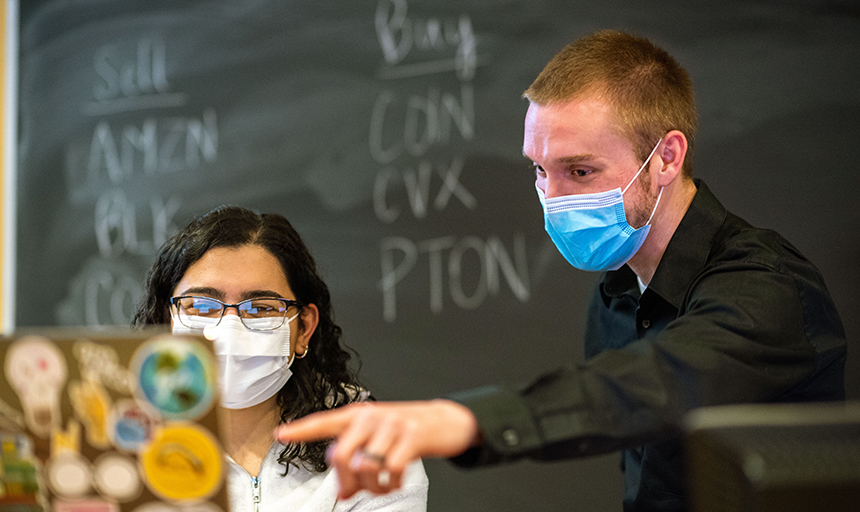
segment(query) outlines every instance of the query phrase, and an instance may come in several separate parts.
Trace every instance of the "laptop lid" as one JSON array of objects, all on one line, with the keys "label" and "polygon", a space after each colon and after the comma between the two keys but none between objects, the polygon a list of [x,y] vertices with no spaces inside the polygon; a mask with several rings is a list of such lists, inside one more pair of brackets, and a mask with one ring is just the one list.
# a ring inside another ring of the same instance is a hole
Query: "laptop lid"
[{"label": "laptop lid", "polygon": [[201,338],[174,336],[164,331],[53,329],[32,329],[20,332],[0,343],[0,361],[3,365],[0,377],[0,483],[0,510],[75,512],[185,512],[226,512],[225,458],[218,437],[217,396],[217,363],[210,346]]}]

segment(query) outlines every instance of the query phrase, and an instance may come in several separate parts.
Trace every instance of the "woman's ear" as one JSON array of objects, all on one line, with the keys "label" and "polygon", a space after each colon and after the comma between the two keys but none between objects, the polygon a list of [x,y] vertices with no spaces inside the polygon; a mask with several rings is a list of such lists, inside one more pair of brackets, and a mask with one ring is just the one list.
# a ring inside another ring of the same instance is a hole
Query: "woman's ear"
[{"label": "woman's ear", "polygon": [[307,350],[309,341],[318,326],[319,320],[319,312],[317,306],[311,303],[304,306],[301,311],[298,319],[300,327],[298,334],[297,345],[295,351],[303,353],[302,349]]},{"label": "woman's ear", "polygon": [[657,185],[661,187],[669,186],[679,175],[683,175],[682,170],[688,147],[688,143],[685,135],[680,130],[671,130],[666,135],[657,154],[662,165],[660,169],[656,171]]}]

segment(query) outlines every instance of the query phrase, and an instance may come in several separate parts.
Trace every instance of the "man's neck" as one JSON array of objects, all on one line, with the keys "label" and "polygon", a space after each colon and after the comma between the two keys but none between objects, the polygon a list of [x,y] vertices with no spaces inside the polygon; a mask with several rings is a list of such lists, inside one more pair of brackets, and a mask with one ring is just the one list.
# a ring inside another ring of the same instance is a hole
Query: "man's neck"
[{"label": "man's neck", "polygon": [[697,191],[692,179],[676,179],[663,191],[663,199],[651,222],[651,230],[642,246],[628,263],[631,268],[645,284],[649,284],[671,239],[689,207]]}]

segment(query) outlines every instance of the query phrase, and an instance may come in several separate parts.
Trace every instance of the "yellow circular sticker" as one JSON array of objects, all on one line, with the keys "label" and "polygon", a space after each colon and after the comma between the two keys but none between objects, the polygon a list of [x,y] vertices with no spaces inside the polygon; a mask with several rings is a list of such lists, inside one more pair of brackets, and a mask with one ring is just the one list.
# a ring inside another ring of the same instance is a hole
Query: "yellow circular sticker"
[{"label": "yellow circular sticker", "polygon": [[182,422],[171,422],[156,431],[151,442],[141,451],[140,460],[145,480],[152,492],[166,499],[177,500],[189,500],[209,497],[220,488],[223,470],[223,456],[213,435],[198,425]]}]

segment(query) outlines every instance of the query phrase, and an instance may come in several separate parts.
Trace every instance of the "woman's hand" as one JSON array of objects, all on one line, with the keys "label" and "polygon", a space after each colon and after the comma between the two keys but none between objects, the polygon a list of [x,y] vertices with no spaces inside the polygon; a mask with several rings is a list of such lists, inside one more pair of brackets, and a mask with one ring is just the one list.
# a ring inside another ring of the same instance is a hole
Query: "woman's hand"
[{"label": "woman's hand", "polygon": [[333,410],[313,414],[278,427],[275,432],[276,438],[285,443],[337,438],[329,453],[330,464],[337,470],[340,484],[339,497],[345,500],[363,488],[375,493],[386,493],[400,487],[403,473],[410,462],[421,457],[452,457],[479,443],[480,437],[476,419],[468,408],[450,400],[439,399],[430,401],[402,402],[382,402],[355,404]]}]

